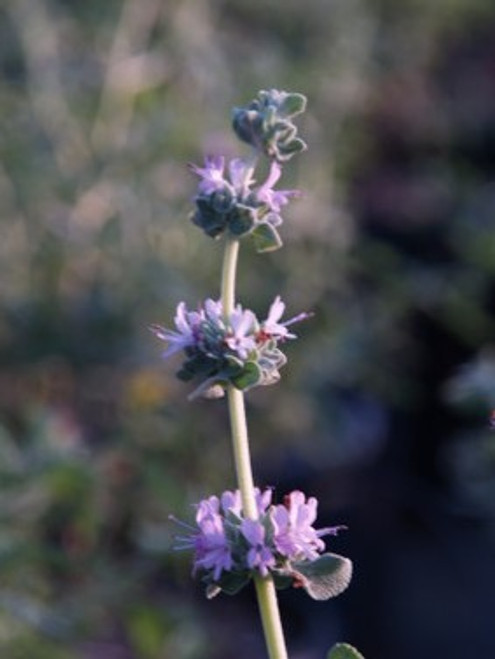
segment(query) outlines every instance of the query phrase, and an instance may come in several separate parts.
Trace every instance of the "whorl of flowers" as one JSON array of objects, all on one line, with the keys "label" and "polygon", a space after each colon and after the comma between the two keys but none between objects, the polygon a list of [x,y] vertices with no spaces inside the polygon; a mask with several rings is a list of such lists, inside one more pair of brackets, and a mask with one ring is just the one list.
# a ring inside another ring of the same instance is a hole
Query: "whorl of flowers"
[{"label": "whorl of flowers", "polygon": [[257,487],[255,491],[258,517],[254,519],[244,517],[242,507],[240,492],[225,491],[220,497],[212,496],[196,505],[196,527],[179,522],[189,533],[177,538],[177,549],[192,549],[194,553],[193,574],[200,575],[210,597],[221,591],[231,594],[237,592],[257,573],[264,577],[271,574],[279,588],[290,586],[303,587],[314,599],[327,599],[338,594],[347,587],[353,570],[349,560],[338,555],[325,553],[324,536],[337,534],[341,526],[315,529],[313,525],[316,519],[318,501],[313,497],[307,498],[301,491],[294,491],[285,497],[283,504],[272,504],[272,492],[269,488],[262,492]]},{"label": "whorl of flowers", "polygon": [[286,362],[286,358],[277,345],[296,336],[287,327],[308,317],[306,312],[284,322],[280,322],[286,306],[278,295],[270,307],[267,318],[260,322],[254,313],[238,304],[229,316],[225,318],[221,301],[208,299],[197,310],[189,311],[184,302],[178,304],[175,319],[175,330],[170,330],[156,325],[151,327],[152,331],[169,345],[162,356],[166,358],[175,353],[185,351],[185,360],[177,374],[180,379],[187,381],[197,378],[203,380],[191,397],[201,394],[212,396],[223,395],[222,385],[230,382],[239,389],[246,390],[256,385],[270,385],[280,380],[279,370]]},{"label": "whorl of flowers", "polygon": [[226,165],[225,158],[221,156],[205,157],[205,166],[201,167],[191,164],[190,169],[201,178],[198,188],[198,193],[195,199],[196,209],[192,217],[194,223],[205,231],[207,235],[215,238],[227,230],[237,238],[251,233],[257,251],[261,252],[272,251],[281,246],[282,242],[276,228],[282,224],[281,208],[289,202],[290,198],[300,196],[299,190],[273,190],[281,175],[281,168],[277,162],[272,162],[268,176],[263,184],[256,187],[250,164],[238,158],[230,160],[225,174]]}]

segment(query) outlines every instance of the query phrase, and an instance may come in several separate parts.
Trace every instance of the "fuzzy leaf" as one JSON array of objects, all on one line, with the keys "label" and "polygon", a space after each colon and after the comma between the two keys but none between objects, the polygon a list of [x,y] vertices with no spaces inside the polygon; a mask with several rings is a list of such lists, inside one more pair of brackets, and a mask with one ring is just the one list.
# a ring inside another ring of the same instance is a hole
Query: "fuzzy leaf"
[{"label": "fuzzy leaf", "polygon": [[293,155],[299,152],[306,150],[307,146],[305,142],[299,138],[294,138],[287,143],[279,146],[278,160],[282,162],[289,160]]},{"label": "fuzzy leaf", "polygon": [[331,649],[326,659],[364,659],[363,655],[350,645],[346,643],[338,643]]},{"label": "fuzzy leaf", "polygon": [[226,358],[226,367],[221,371],[221,375],[225,376],[226,378],[230,378],[235,376],[242,372],[244,364],[242,360],[238,358],[233,355],[228,355]]},{"label": "fuzzy leaf", "polygon": [[253,209],[247,206],[239,205],[229,214],[229,229],[233,235],[240,236],[250,232],[255,224],[255,213]]},{"label": "fuzzy leaf", "polygon": [[214,372],[218,364],[217,360],[202,354],[195,354],[184,362],[179,370],[176,374],[178,378],[184,381],[188,381],[198,375],[207,375]]},{"label": "fuzzy leaf", "polygon": [[304,588],[311,597],[316,600],[327,600],[340,594],[346,589],[350,582],[352,574],[352,563],[349,559],[336,554],[327,553],[312,561],[305,561],[292,563],[290,567],[292,576],[297,584]]},{"label": "fuzzy leaf", "polygon": [[277,590],[282,590],[288,588],[292,586],[293,580],[285,571],[273,569],[272,574],[274,581],[275,586]]},{"label": "fuzzy leaf", "polygon": [[278,109],[280,114],[291,117],[301,113],[306,109],[307,100],[305,96],[299,93],[288,93],[280,105]]},{"label": "fuzzy leaf", "polygon": [[214,210],[208,199],[199,198],[196,202],[197,208],[191,218],[193,223],[204,230],[207,235],[214,238],[219,236],[225,229],[227,224],[227,216]]},{"label": "fuzzy leaf", "polygon": [[260,223],[252,233],[256,251],[260,253],[274,251],[282,246],[282,241],[278,233],[274,227],[267,223]]},{"label": "fuzzy leaf", "polygon": [[[209,586],[208,588],[212,588],[212,586],[217,586],[225,593],[229,595],[235,595],[248,583],[251,577],[250,572],[246,571],[240,572],[235,572],[229,571],[227,572],[223,572],[218,582]],[[218,594],[218,591],[215,591],[214,595]]]},{"label": "fuzzy leaf", "polygon": [[255,362],[247,362],[240,374],[235,377],[231,378],[231,381],[237,389],[244,390],[250,388],[258,384],[262,375],[261,370]]}]

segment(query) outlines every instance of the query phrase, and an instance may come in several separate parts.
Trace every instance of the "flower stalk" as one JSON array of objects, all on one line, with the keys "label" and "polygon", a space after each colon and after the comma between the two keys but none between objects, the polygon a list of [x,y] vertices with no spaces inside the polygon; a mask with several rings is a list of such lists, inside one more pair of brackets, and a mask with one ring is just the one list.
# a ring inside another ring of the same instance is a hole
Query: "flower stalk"
[{"label": "flower stalk", "polygon": [[[224,235],[225,243],[219,300],[207,299],[193,310],[180,301],[174,319],[175,329],[154,325],[150,329],[167,344],[164,359],[183,351],[185,359],[176,375],[183,381],[200,381],[188,399],[227,397],[234,462],[238,489],[204,499],[196,505],[195,527],[179,522],[186,535],[177,536],[178,548],[194,550],[193,575],[198,575],[206,586],[206,597],[211,598],[222,592],[233,596],[253,579],[255,588],[269,659],[288,659],[276,590],[292,586],[303,588],[314,600],[325,600],[340,594],[348,586],[352,573],[352,561],[327,551],[322,536],[335,535],[343,526],[315,528],[318,500],[296,490],[285,496],[282,503],[273,503],[270,487],[263,491],[254,485],[244,395],[252,387],[276,384],[287,359],[279,346],[297,337],[290,326],[311,316],[305,311],[287,320],[282,320],[286,304],[277,295],[263,321],[255,313],[236,302],[236,274],[241,239],[249,239],[258,253],[276,250],[283,244],[278,231],[283,221],[280,210],[300,191],[274,189],[281,175],[281,165],[306,147],[291,119],[304,110],[306,101],[302,95],[271,90],[261,92],[247,108],[235,108],[232,125],[238,137],[252,146],[250,158],[226,160],[223,156],[206,156],[204,167],[190,165],[191,171],[200,178],[192,221],[213,239]],[[270,170],[265,181],[259,185],[253,177],[258,158],[262,153],[270,159]]]},{"label": "flower stalk", "polygon": [[280,615],[275,587],[272,576],[264,577],[258,576],[254,579],[259,609],[263,627],[266,645],[270,659],[287,659],[288,657]]},{"label": "flower stalk", "polygon": [[[243,510],[247,518],[254,519],[258,517],[250,453],[244,396],[243,392],[229,383],[227,387],[227,392],[231,431],[233,452],[238,485],[241,495]],[[278,604],[275,586],[271,576],[264,577],[257,575],[254,580],[259,609],[267,648],[270,659],[287,659],[288,657]],[[239,250],[239,240],[229,236],[226,240],[222,272],[221,291],[221,300],[226,318],[233,312],[235,305],[235,289],[237,266]]]}]

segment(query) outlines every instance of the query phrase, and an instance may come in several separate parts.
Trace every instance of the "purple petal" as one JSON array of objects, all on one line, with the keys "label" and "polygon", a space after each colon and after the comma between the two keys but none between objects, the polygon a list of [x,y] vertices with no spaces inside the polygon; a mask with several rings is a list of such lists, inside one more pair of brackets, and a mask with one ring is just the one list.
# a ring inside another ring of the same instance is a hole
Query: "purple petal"
[{"label": "purple petal", "polygon": [[253,184],[252,173],[246,174],[251,170],[250,166],[246,162],[239,158],[235,158],[230,161],[229,166],[229,176],[233,186],[239,192],[244,192]]},{"label": "purple petal", "polygon": [[202,168],[190,163],[189,168],[202,179],[199,184],[199,193],[209,194],[223,187],[226,183],[223,174],[225,163],[225,158],[222,156],[207,156],[205,159],[205,167]]},{"label": "purple petal", "polygon": [[241,524],[241,531],[244,536],[252,546],[256,546],[263,543],[265,535],[265,529],[259,521],[250,519],[244,519]]},{"label": "purple petal", "polygon": [[221,501],[222,509],[226,512],[232,512],[239,517],[241,516],[242,508],[242,504],[240,492],[239,490],[234,491],[236,492],[226,491],[221,495]]},{"label": "purple petal", "polygon": [[272,490],[269,488],[265,489],[261,494],[259,488],[255,488],[255,494],[258,511],[259,515],[263,515],[271,504],[272,496]]},{"label": "purple petal", "polygon": [[280,296],[277,296],[271,305],[269,311],[268,316],[264,324],[276,324],[283,314],[285,309],[285,303],[283,303]]}]

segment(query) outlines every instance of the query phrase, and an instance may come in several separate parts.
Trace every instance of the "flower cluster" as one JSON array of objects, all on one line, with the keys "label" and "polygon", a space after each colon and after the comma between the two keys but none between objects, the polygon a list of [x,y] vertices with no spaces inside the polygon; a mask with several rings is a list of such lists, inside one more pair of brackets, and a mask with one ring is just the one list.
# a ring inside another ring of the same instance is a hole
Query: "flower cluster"
[{"label": "flower cluster", "polygon": [[262,185],[254,187],[253,171],[249,163],[237,158],[230,161],[227,167],[228,175],[225,174],[226,164],[223,156],[205,158],[205,167],[190,165],[191,170],[201,178],[195,200],[196,209],[192,217],[194,223],[205,231],[207,235],[215,238],[227,230],[237,238],[251,233],[257,251],[261,252],[274,250],[281,246],[282,242],[276,229],[283,221],[280,212],[282,207],[293,197],[299,196],[299,190],[273,190],[281,175],[281,168],[276,162],[272,162],[268,177]]},{"label": "flower cluster", "polygon": [[295,154],[307,148],[305,142],[297,137],[297,129],[292,121],[293,117],[303,112],[306,106],[306,99],[303,95],[271,89],[267,91],[263,90],[259,92],[257,97],[247,107],[235,108],[233,112],[233,128],[239,138],[265,153],[270,158],[282,162],[288,160]]},{"label": "flower cluster", "polygon": [[271,306],[267,318],[260,322],[251,310],[243,309],[239,303],[228,317],[224,315],[222,303],[208,298],[197,311],[189,311],[183,301],[178,305],[175,318],[176,330],[169,330],[157,325],[150,327],[158,337],[169,344],[163,355],[165,359],[176,352],[184,351],[186,358],[177,374],[184,381],[201,378],[201,384],[191,397],[201,394],[209,396],[222,395],[224,385],[229,381],[239,389],[246,390],[256,385],[268,385],[279,381],[279,370],[286,362],[286,357],[277,346],[280,342],[297,337],[287,327],[308,317],[306,312],[284,322],[280,322],[286,306],[278,295]]},{"label": "flower cluster", "polygon": [[190,533],[178,538],[177,549],[194,549],[193,574],[200,574],[210,597],[222,590],[230,594],[238,592],[256,572],[265,578],[269,573],[273,576],[278,587],[303,586],[314,599],[325,599],[341,592],[349,582],[352,568],[348,559],[332,554],[323,554],[325,546],[322,536],[335,535],[343,527],[337,526],[317,530],[313,527],[316,517],[318,503],[315,497],[307,498],[301,491],[294,491],[285,497],[283,504],[272,505],[272,492],[269,488],[262,492],[255,488],[258,518],[252,519],[243,516],[240,492],[225,491],[220,498],[212,496],[196,505],[196,527],[185,526]]}]

